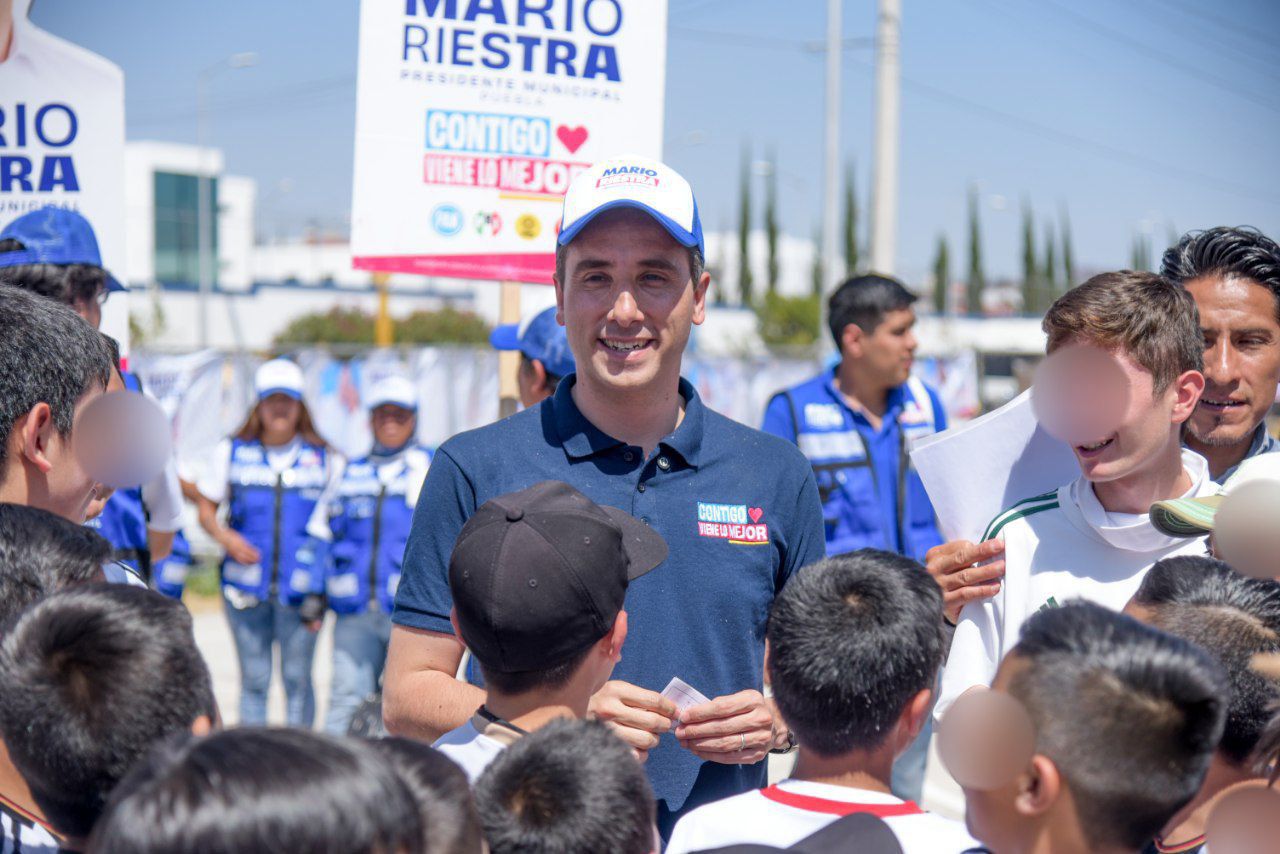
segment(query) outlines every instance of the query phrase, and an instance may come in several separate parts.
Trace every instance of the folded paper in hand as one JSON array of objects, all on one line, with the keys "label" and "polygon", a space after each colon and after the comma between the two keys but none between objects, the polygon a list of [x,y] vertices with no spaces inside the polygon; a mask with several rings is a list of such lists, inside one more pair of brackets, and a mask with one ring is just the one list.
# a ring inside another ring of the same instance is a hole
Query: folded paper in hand
[{"label": "folded paper in hand", "polygon": [[661,694],[661,696],[673,702],[681,712],[691,707],[709,702],[711,701],[707,697],[677,677],[673,677]]}]

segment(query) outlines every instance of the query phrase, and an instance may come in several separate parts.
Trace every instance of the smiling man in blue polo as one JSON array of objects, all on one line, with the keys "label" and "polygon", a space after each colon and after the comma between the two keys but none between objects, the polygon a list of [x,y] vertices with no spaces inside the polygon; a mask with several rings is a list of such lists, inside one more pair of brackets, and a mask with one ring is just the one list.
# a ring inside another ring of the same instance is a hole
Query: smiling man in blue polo
[{"label": "smiling man in blue polo", "polygon": [[[687,181],[662,163],[627,156],[598,164],[578,177],[566,194],[555,278],[558,309],[577,366],[550,398],[503,421],[456,436],[438,449],[419,500],[399,586],[385,680],[385,717],[391,732],[431,739],[466,722],[485,701],[478,677],[454,681],[463,650],[450,625],[449,556],[461,528],[480,505],[494,497],[547,480],[565,481],[598,504],[621,509],[652,527],[669,544],[669,558],[629,586],[626,601],[630,630],[625,654],[610,680],[591,701],[591,716],[608,721],[644,760],[658,800],[659,826],[665,837],[682,811],[765,784],[765,756],[793,743],[783,723],[762,695],[765,623],[772,600],[795,571],[825,554],[821,508],[812,469],[793,444],[732,421],[708,409],[679,371],[692,326],[703,321],[710,277],[703,269],[704,248],[695,199]],[[658,693],[676,676],[713,700],[681,710]]]}]

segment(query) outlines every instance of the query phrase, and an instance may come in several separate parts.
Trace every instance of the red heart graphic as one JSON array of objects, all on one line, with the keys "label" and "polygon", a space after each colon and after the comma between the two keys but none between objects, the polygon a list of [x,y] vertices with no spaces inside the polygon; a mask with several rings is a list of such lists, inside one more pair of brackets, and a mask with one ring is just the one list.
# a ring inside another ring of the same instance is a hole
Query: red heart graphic
[{"label": "red heart graphic", "polygon": [[572,155],[584,144],[588,137],[588,132],[585,127],[579,126],[572,128],[562,125],[557,127],[556,135],[559,140]]},{"label": "red heart graphic", "polygon": [[754,507],[749,509],[748,513],[753,523],[758,523],[764,514],[762,508]]}]

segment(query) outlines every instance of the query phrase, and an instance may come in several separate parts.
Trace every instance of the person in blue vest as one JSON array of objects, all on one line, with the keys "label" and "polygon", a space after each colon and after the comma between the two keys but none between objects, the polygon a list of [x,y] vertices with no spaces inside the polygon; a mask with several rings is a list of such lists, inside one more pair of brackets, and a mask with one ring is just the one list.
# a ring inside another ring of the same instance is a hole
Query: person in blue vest
[{"label": "person in blue vest", "polygon": [[[833,556],[868,547],[899,553],[923,563],[928,550],[943,542],[932,504],[907,454],[914,440],[947,429],[946,414],[938,394],[911,374],[917,344],[913,304],[918,298],[894,278],[872,274],[849,278],[829,297],[829,327],[841,357],[836,367],[770,398],[761,429],[795,442],[812,464],[823,507],[827,555]],[[894,767],[894,793],[908,801],[920,798],[930,733],[928,727]]]},{"label": "person in blue vest", "polygon": [[324,729],[338,735],[346,734],[358,705],[378,688],[391,632],[391,615],[415,505],[432,457],[432,451],[416,442],[418,397],[412,383],[401,376],[389,376],[374,384],[366,398],[374,444],[368,455],[348,462],[331,498],[319,505],[310,525],[315,536],[330,541],[326,586],[328,605],[336,613],[331,691]]},{"label": "person in blue vest", "polygon": [[[0,232],[0,281],[68,305],[96,330],[100,325],[103,306],[112,293],[126,291],[125,287],[103,267],[95,234],[88,220],[77,212],[51,204],[16,218]],[[125,564],[142,579],[154,579],[153,564],[158,564],[168,556],[179,530],[182,500],[174,464],[171,459],[163,472],[147,484],[113,492],[98,515],[87,522],[115,546],[115,560]],[[109,339],[125,389],[143,394],[143,386],[137,375],[121,368],[117,342]],[[165,592],[175,596],[173,585],[166,585]]]},{"label": "person in blue vest", "polygon": [[[227,553],[221,565],[222,589],[241,670],[240,724],[266,723],[267,697],[273,669],[273,647],[279,647],[288,721],[290,726],[312,727],[315,716],[311,672],[316,636],[323,614],[323,574],[306,527],[321,497],[340,472],[340,460],[317,433],[303,398],[303,375],[297,364],[278,358],[261,365],[254,378],[257,401],[239,430],[219,445],[197,485],[200,524]],[[226,524],[219,522],[216,511],[223,504],[227,505]]]}]

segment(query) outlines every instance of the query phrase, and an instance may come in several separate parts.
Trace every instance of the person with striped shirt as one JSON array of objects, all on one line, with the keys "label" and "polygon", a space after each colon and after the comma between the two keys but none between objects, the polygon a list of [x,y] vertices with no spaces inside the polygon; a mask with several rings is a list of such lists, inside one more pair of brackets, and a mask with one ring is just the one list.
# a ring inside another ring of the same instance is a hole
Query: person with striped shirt
[{"label": "person with striped shirt", "polygon": [[1127,403],[1112,433],[1073,448],[1082,476],[1056,490],[1018,502],[994,519],[981,539],[1003,541],[1005,572],[999,591],[988,600],[971,602],[963,608],[943,675],[941,696],[934,716],[940,720],[956,697],[975,686],[989,686],[1003,655],[1017,643],[1022,624],[1038,611],[1080,597],[1119,611],[1135,591],[1148,569],[1158,560],[1178,554],[1205,553],[1205,541],[1172,537],[1153,526],[1147,513],[1153,503],[1165,499],[1209,495],[1218,491],[1203,457],[1180,446],[1184,423],[1192,416],[1204,388],[1203,345],[1196,306],[1188,291],[1157,275],[1125,271],[1098,275],[1056,300],[1043,321],[1049,355],[1072,348],[1092,348],[1112,355],[1127,381]]}]

